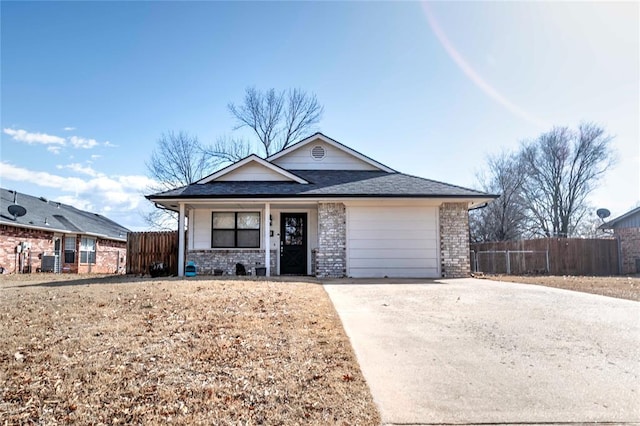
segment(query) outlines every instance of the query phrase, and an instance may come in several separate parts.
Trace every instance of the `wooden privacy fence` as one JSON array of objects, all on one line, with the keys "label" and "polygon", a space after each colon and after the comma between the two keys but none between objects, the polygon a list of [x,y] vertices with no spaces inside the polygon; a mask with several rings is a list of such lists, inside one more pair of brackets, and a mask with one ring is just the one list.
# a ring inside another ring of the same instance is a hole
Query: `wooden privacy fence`
[{"label": "wooden privacy fence", "polygon": [[127,242],[127,274],[145,274],[149,273],[149,266],[155,263],[159,262],[163,263],[169,274],[177,275],[178,267],[178,231],[170,231],[168,232],[140,232],[128,233]]},{"label": "wooden privacy fence", "polygon": [[619,274],[619,256],[617,239],[582,239],[560,238],[546,238],[540,239],[498,242],[476,243],[470,245],[471,253],[471,270],[489,273],[508,273],[518,275],[526,274],[547,273],[554,275],[614,275]]}]

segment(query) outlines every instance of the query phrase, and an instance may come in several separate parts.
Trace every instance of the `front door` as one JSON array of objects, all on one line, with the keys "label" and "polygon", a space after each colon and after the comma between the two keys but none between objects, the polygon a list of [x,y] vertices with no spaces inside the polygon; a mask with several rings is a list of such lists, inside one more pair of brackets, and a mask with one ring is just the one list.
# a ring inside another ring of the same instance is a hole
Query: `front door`
[{"label": "front door", "polygon": [[61,248],[62,237],[53,237],[55,238],[54,247],[54,272],[56,273],[60,273],[61,271],[61,267],[62,261],[61,257],[62,253]]},{"label": "front door", "polygon": [[307,213],[281,213],[281,230],[280,234],[281,238],[280,265],[280,275],[306,275],[307,271]]}]

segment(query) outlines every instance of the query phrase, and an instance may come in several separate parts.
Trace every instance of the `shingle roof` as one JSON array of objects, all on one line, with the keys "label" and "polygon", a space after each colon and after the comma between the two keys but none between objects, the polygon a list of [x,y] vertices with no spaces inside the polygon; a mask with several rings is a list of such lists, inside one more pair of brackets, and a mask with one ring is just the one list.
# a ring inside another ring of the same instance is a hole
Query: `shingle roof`
[{"label": "shingle roof", "polygon": [[89,234],[120,241],[126,241],[128,229],[101,215],[77,209],[72,206],[20,193],[17,193],[17,203],[26,209],[26,215],[15,218],[8,211],[8,207],[14,203],[14,192],[0,187],[0,224],[70,233]]},{"label": "shingle roof", "polygon": [[598,227],[600,229],[628,228],[631,227],[640,227],[640,206],[624,214],[605,223]]},{"label": "shingle roof", "polygon": [[400,173],[390,173],[383,171],[319,170],[289,170],[311,183],[303,184],[291,182],[257,181],[216,181],[203,184],[194,184],[168,191],[146,196],[149,199],[196,198],[249,198],[258,197],[279,198],[290,197],[294,198],[335,197],[378,197],[467,198],[481,197],[486,198],[497,198],[493,195],[453,185]]}]

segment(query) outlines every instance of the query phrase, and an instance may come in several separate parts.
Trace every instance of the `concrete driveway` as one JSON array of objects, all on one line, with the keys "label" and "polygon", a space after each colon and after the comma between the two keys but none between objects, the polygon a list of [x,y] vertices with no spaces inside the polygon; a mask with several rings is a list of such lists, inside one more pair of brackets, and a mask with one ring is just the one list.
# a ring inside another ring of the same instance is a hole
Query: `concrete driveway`
[{"label": "concrete driveway", "polygon": [[324,284],[345,327],[385,424],[559,423],[564,422],[640,422],[640,303],[538,286],[469,279],[379,283],[372,281],[337,281]]}]

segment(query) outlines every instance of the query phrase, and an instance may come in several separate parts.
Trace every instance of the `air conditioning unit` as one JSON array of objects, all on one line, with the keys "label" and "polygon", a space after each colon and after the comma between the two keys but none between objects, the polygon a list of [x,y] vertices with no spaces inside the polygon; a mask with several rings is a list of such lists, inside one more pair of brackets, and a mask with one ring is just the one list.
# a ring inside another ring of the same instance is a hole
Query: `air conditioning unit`
[{"label": "air conditioning unit", "polygon": [[43,255],[42,258],[41,267],[41,271],[44,272],[55,272],[56,260],[57,256],[53,255]]}]

